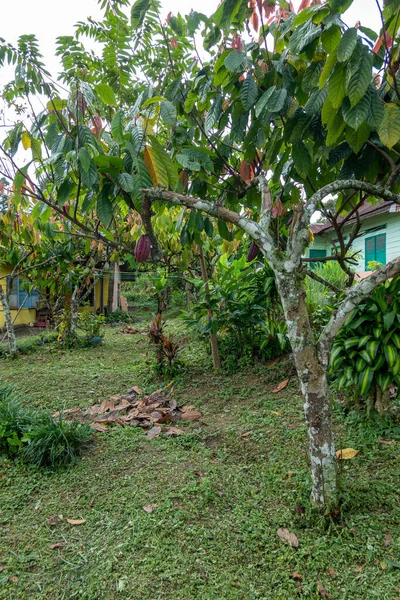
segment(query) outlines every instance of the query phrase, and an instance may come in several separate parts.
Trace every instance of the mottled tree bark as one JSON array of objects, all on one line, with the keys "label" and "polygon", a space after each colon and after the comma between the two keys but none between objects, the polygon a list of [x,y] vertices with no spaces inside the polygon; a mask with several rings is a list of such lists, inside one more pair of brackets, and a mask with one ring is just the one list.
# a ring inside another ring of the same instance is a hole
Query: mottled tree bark
[{"label": "mottled tree bark", "polygon": [[329,511],[337,504],[336,494],[337,482],[335,449],[332,430],[330,401],[328,391],[326,369],[321,360],[311,327],[305,302],[304,278],[298,274],[289,273],[285,275],[281,273],[277,275],[278,288],[283,306],[297,373],[300,381],[304,402],[304,412],[308,435],[308,441],[312,480],[312,500],[319,506]]},{"label": "mottled tree bark", "polygon": [[5,322],[8,342],[9,350],[10,355],[15,355],[17,352],[17,348],[15,331],[7,296],[0,282],[0,301],[2,305]]}]

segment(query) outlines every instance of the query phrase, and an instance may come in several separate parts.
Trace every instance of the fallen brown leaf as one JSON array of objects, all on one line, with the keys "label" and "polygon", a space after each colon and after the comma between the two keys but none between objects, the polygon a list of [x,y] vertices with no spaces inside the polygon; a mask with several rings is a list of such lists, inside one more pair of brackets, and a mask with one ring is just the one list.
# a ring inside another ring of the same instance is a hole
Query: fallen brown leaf
[{"label": "fallen brown leaf", "polygon": [[[141,388],[137,386],[134,386],[130,389],[138,395],[141,395],[143,392]],[[143,354],[143,356],[146,356],[146,354]]]},{"label": "fallen brown leaf", "polygon": [[332,568],[330,568],[329,571],[328,571],[331,576],[336,575],[337,571]]},{"label": "fallen brown leaf", "polygon": [[108,429],[106,425],[100,423],[92,422],[91,424],[90,422],[90,427],[100,432],[106,432]]},{"label": "fallen brown leaf", "polygon": [[280,528],[276,531],[280,539],[285,543],[286,543],[291,546],[291,547],[298,548],[299,544],[299,542],[297,536],[286,528]]},{"label": "fallen brown leaf", "polygon": [[71,519],[67,519],[67,522],[71,525],[75,526],[77,525],[81,525],[86,523],[86,520],[84,519],[77,519],[79,520]]},{"label": "fallen brown leaf", "polygon": [[303,580],[303,575],[295,571],[293,571],[292,574],[291,573],[293,579],[299,581]]},{"label": "fallen brown leaf", "polygon": [[113,401],[111,400],[106,400],[101,403],[99,410],[99,414],[102,414],[108,411],[113,411],[115,406]]},{"label": "fallen brown leaf", "polygon": [[327,599],[327,600],[331,600],[331,597],[320,581],[318,579],[317,583],[318,591],[320,596]]},{"label": "fallen brown leaf", "polygon": [[58,520],[57,517],[58,516],[52,516],[54,517],[50,517],[47,521],[47,524],[50,526],[54,526],[56,525]]},{"label": "fallen brown leaf", "polygon": [[253,432],[253,430],[251,430],[246,432],[245,432],[241,434],[241,438],[245,439],[246,438],[250,436]]},{"label": "fallen brown leaf", "polygon": [[286,379],[278,384],[277,387],[272,390],[272,393],[277,393],[286,388],[289,382],[289,379]]},{"label": "fallen brown leaf", "polygon": [[194,405],[186,405],[182,407],[181,406],[180,410],[182,413],[194,411],[195,407]]},{"label": "fallen brown leaf", "polygon": [[107,412],[106,414],[102,414],[102,415],[95,418],[96,423],[109,423],[111,424],[116,422],[119,417],[117,412],[115,411],[111,411],[113,412]]},{"label": "fallen brown leaf", "polygon": [[362,567],[357,567],[353,570],[357,573],[361,573],[363,569]]},{"label": "fallen brown leaf", "polygon": [[143,509],[145,512],[149,514],[153,512],[158,506],[158,504],[149,504],[151,505],[144,506]]},{"label": "fallen brown leaf", "polygon": [[11,576],[8,578],[8,582],[11,583],[15,584],[18,583],[19,580],[17,576]]},{"label": "fallen brown leaf", "polygon": [[195,421],[200,419],[202,415],[199,412],[195,411],[187,411],[182,414],[182,420],[187,421]]},{"label": "fallen brown leaf", "polygon": [[296,503],[295,508],[297,514],[300,515],[304,515],[305,513],[305,508],[301,505],[298,503]]},{"label": "fallen brown leaf", "polygon": [[176,427],[171,427],[164,431],[165,436],[166,435],[180,435],[184,434],[184,432],[183,430]]},{"label": "fallen brown leaf", "polygon": [[391,534],[387,533],[384,537],[384,545],[387,547],[391,545],[392,543],[392,538]]},{"label": "fallen brown leaf", "polygon": [[282,413],[278,411],[271,411],[271,413],[276,415],[280,417],[282,416]]},{"label": "fallen brown leaf", "polygon": [[153,439],[159,436],[161,432],[161,427],[155,426],[148,431],[146,435],[150,438]]},{"label": "fallen brown leaf", "polygon": [[63,548],[63,544],[60,542],[58,543],[52,544],[50,547],[50,549],[54,550],[59,548]]},{"label": "fallen brown leaf", "polygon": [[394,445],[394,442],[389,440],[381,439],[379,439],[379,443],[383,445],[392,446]]}]

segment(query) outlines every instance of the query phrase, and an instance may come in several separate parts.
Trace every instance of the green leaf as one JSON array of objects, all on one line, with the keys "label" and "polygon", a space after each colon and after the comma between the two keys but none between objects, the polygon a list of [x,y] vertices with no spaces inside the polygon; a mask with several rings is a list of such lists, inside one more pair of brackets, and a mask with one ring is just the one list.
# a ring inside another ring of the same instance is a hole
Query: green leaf
[{"label": "green leaf", "polygon": [[342,38],[341,28],[337,25],[333,25],[324,31],[321,37],[321,42],[324,50],[328,53],[333,52],[338,46]]},{"label": "green leaf", "polygon": [[348,85],[348,94],[352,106],[356,105],[363,97],[371,83],[372,75],[372,56],[364,45],[363,48],[360,61],[355,72],[351,78]]},{"label": "green leaf", "polygon": [[392,335],[392,340],[395,345],[396,345],[397,349],[399,349],[400,351],[400,334],[395,332]]},{"label": "green leaf", "polygon": [[396,313],[393,311],[390,312],[384,315],[383,319],[384,325],[384,327],[386,331],[390,329],[390,328],[393,324],[396,316]]},{"label": "green leaf", "polygon": [[214,229],[211,221],[207,216],[204,220],[204,230],[207,236],[211,238],[212,238],[214,234]]},{"label": "green leaf", "polygon": [[90,155],[88,151],[85,147],[81,147],[79,151],[79,155],[81,167],[82,167],[83,171],[88,172],[90,165],[91,159]]},{"label": "green leaf", "polygon": [[392,368],[395,364],[398,358],[398,352],[396,347],[390,344],[386,344],[384,347],[384,352],[387,363],[390,368]]},{"label": "green leaf", "polygon": [[376,377],[377,383],[382,391],[383,392],[385,392],[389,386],[392,381],[393,377],[390,373],[377,373]]},{"label": "green leaf", "polygon": [[172,127],[175,127],[177,119],[177,112],[175,107],[173,103],[167,100],[166,100],[160,104],[160,115],[165,124]]},{"label": "green leaf", "polygon": [[311,114],[318,113],[321,109],[327,97],[328,91],[326,87],[319,90],[317,90],[312,93],[305,106],[305,110]]},{"label": "green leaf", "polygon": [[241,98],[242,104],[245,110],[250,110],[254,105],[257,99],[258,94],[258,90],[257,85],[254,78],[249,74],[244,81],[242,86],[241,93]]},{"label": "green leaf", "polygon": [[347,128],[345,134],[346,140],[353,151],[358,154],[363,147],[365,143],[368,139],[371,131],[369,126],[365,122],[356,130],[351,128]]},{"label": "green leaf", "polygon": [[368,366],[359,373],[358,384],[360,394],[363,398],[367,394],[371,386],[373,380],[374,374],[374,370],[369,366]]},{"label": "green leaf", "polygon": [[346,94],[345,83],[345,67],[342,63],[336,64],[336,66],[329,80],[328,87],[328,96],[331,103],[334,108],[339,108],[343,101]]},{"label": "green leaf", "polygon": [[349,60],[357,44],[357,40],[358,38],[356,29],[353,27],[346,30],[341,39],[337,51],[337,60],[340,62],[344,62]]},{"label": "green leaf", "polygon": [[81,173],[82,180],[85,186],[85,187],[89,188],[94,186],[94,185],[98,183],[99,179],[99,177],[96,165],[95,164],[91,159],[90,163],[89,168],[87,172],[83,171]]},{"label": "green leaf", "polygon": [[377,91],[374,86],[371,85],[369,89],[370,97],[370,106],[366,121],[371,128],[378,129],[384,117],[384,104],[380,98]]},{"label": "green leaf", "polygon": [[336,13],[341,14],[347,10],[353,3],[354,0],[330,0],[329,3],[330,9],[331,7],[332,12]]},{"label": "green leaf", "polygon": [[61,206],[70,199],[71,193],[74,187],[74,183],[71,179],[67,178],[63,182],[58,189],[57,194],[57,204]]},{"label": "green leaf", "polygon": [[123,134],[124,118],[124,114],[122,110],[119,110],[112,119],[111,124],[111,130],[113,137],[116,142],[121,143],[124,141]]},{"label": "green leaf", "polygon": [[125,192],[130,193],[134,192],[136,188],[135,187],[134,179],[133,178],[130,174],[126,173],[121,173],[118,178],[118,181],[121,187]]},{"label": "green leaf", "polygon": [[218,231],[221,238],[227,241],[231,241],[232,239],[232,234],[229,230],[225,221],[218,219],[217,223],[218,225]]},{"label": "green leaf", "polygon": [[305,47],[314,40],[321,35],[321,28],[314,24],[311,20],[296,28],[295,29],[289,41],[289,47],[290,51],[294,54],[300,54]]},{"label": "green leaf", "polygon": [[378,129],[378,133],[381,141],[387,148],[391,149],[400,139],[400,109],[395,103],[389,103],[384,105],[384,115]]},{"label": "green leaf", "polygon": [[143,23],[146,13],[150,6],[150,0],[138,0],[132,5],[131,12],[131,24],[134,29],[140,28]]},{"label": "green leaf", "polygon": [[380,346],[380,341],[378,340],[372,340],[367,342],[366,346],[366,350],[372,360],[375,360],[378,351]]},{"label": "green leaf", "polygon": [[205,119],[205,124],[204,126],[206,134],[211,130],[214,125],[216,121],[218,121],[222,113],[222,97],[219,93],[216,97]]},{"label": "green leaf", "polygon": [[242,0],[224,0],[220,5],[214,15],[214,20],[217,25],[224,29],[226,28],[229,29],[229,26],[238,12],[242,4]]},{"label": "green leaf", "polygon": [[53,99],[48,102],[47,101],[46,108],[50,111],[56,111],[60,112],[61,111],[68,106],[68,102],[66,99],[54,98]]},{"label": "green leaf", "polygon": [[173,160],[172,160],[170,156],[161,145],[154,136],[150,135],[148,137],[150,141],[152,149],[156,156],[158,163],[163,165],[166,171],[168,179],[168,183],[167,186],[174,190],[177,187],[179,179],[177,167]]},{"label": "green leaf", "polygon": [[292,151],[294,165],[298,173],[304,178],[306,178],[310,171],[312,164],[312,160],[309,152],[307,147],[304,142],[300,142],[296,144],[293,144]]},{"label": "green leaf", "polygon": [[109,106],[117,106],[117,101],[113,89],[107,83],[101,83],[95,86],[95,90],[97,94],[103,102]]},{"label": "green leaf", "polygon": [[244,53],[237,50],[232,50],[226,57],[224,62],[224,66],[231,72],[239,72],[243,70],[245,62],[245,57]]},{"label": "green leaf", "polygon": [[107,194],[99,193],[97,201],[97,214],[99,219],[104,226],[107,227],[110,225],[113,215],[113,206]]},{"label": "green leaf", "polygon": [[335,65],[336,65],[337,61],[336,51],[333,51],[328,57],[326,61],[320,76],[319,81],[319,88],[322,89],[325,85],[331,75]]},{"label": "green leaf", "polygon": [[356,130],[366,121],[369,112],[370,106],[370,100],[369,95],[367,92],[358,103],[351,108],[350,102],[346,97],[342,107],[342,111],[343,117],[346,123],[351,127]]}]

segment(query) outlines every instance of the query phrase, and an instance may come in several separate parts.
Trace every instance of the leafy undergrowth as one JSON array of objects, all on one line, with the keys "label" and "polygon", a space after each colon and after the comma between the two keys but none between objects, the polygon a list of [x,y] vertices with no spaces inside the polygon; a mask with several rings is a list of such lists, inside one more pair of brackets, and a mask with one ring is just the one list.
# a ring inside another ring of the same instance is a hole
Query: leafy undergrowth
[{"label": "leafy undergrowth", "polygon": [[[386,445],[370,435],[366,444],[353,427],[346,437],[340,410],[336,411],[338,448],[357,444],[358,456],[342,464],[341,485],[344,502],[341,520],[334,522],[313,515],[308,500],[310,485],[305,433],[297,384],[294,379],[280,393],[271,392],[292,368],[288,361],[227,376],[204,374],[210,360],[195,344],[186,348],[182,359],[189,367],[176,381],[175,396],[180,403],[193,404],[204,415],[201,421],[183,425],[186,433],[176,438],[148,439],[140,429],[119,427],[96,436],[95,444],[80,462],[65,472],[41,471],[7,460],[0,467],[0,599],[60,599],[81,598],[88,600],[122,598],[142,600],[247,600],[258,599],[285,600],[327,598],[334,600],[393,600],[399,595],[400,571],[400,519],[398,441]],[[41,355],[23,356],[0,363],[0,376],[23,392],[27,403],[53,410],[97,403],[138,384],[148,393],[161,386],[155,377],[145,336],[119,334],[117,329],[108,329],[103,347],[64,351],[46,346]],[[276,531],[285,527],[297,536],[300,546],[296,549],[284,544]]]}]

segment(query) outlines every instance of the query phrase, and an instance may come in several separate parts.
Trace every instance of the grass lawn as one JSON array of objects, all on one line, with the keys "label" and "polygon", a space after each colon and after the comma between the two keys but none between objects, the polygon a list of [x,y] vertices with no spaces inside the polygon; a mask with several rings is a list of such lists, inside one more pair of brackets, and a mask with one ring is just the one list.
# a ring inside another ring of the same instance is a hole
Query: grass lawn
[{"label": "grass lawn", "polygon": [[[336,522],[314,515],[308,502],[310,485],[305,430],[296,380],[276,395],[270,392],[291,368],[288,362],[227,376],[210,374],[208,357],[196,344],[183,355],[188,371],[176,381],[175,396],[181,404],[192,404],[204,415],[201,421],[183,425],[185,434],[176,438],[148,439],[140,428],[118,428],[95,435],[95,441],[83,459],[67,471],[40,471],[6,459],[0,466],[0,599],[98,600],[120,598],[143,600],[286,600],[324,598],[335,600],[394,600],[400,597],[400,480],[399,440],[383,445],[378,439],[395,437],[395,433],[349,420],[345,431],[343,409],[334,409],[337,447],[352,447],[361,450],[353,460],[343,461],[341,476],[342,516]],[[0,362],[0,379],[11,382],[24,394],[27,403],[55,410],[96,403],[138,384],[147,394],[163,385],[154,375],[145,337],[119,334],[117,328],[108,328],[104,346],[65,352],[48,345],[39,352]],[[281,543],[276,530],[282,526],[295,533],[300,543],[297,550]],[[69,525],[66,519],[85,519],[82,525]],[[157,504],[150,514],[142,507]]]}]

